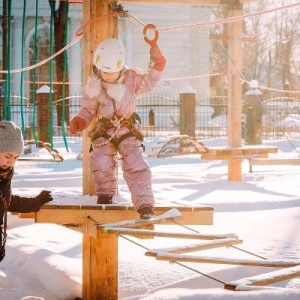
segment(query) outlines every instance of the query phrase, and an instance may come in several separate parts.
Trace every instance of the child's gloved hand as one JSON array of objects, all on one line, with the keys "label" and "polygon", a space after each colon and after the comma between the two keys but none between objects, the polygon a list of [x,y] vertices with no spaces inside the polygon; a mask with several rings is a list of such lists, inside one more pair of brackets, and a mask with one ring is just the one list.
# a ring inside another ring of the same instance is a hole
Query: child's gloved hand
[{"label": "child's gloved hand", "polygon": [[71,134],[75,134],[79,131],[83,131],[81,130],[85,129],[86,125],[86,121],[83,119],[77,116],[76,116],[71,120],[70,124],[70,128],[69,126]]},{"label": "child's gloved hand", "polygon": [[164,69],[166,62],[166,61],[159,48],[156,43],[150,50],[150,56],[155,62],[153,68],[159,71],[162,71]]},{"label": "child's gloved hand", "polygon": [[51,191],[43,190],[37,197],[36,195],[36,199],[39,201],[40,205],[41,206],[48,202],[52,201],[53,199],[52,194],[51,196]]}]

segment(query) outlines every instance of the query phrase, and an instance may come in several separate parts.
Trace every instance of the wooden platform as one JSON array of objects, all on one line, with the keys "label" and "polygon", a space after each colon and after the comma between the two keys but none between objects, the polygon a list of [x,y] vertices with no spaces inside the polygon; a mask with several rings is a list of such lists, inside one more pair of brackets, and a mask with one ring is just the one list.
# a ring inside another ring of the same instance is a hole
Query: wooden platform
[{"label": "wooden platform", "polygon": [[300,158],[250,158],[249,161],[249,172],[251,173],[253,170],[252,166],[257,165],[300,165]]},{"label": "wooden platform", "polygon": [[[39,212],[35,214],[35,221],[39,223],[56,223],[74,229],[90,236],[94,236],[94,230],[89,231],[89,222],[91,219],[100,224],[111,223],[134,219],[138,219],[139,217],[133,206],[115,205],[89,205],[80,204],[68,205],[63,203],[49,203],[43,206]],[[214,209],[210,206],[200,206],[171,206],[173,207],[159,206],[155,207],[154,211],[156,215],[162,214],[172,208],[178,209],[182,215],[182,216],[177,222],[181,224],[192,225],[213,225],[213,213]]]},{"label": "wooden platform", "polygon": [[[55,223],[74,229],[83,233],[82,256],[83,254],[83,299],[89,300],[100,299],[105,299],[118,300],[118,234],[129,234],[122,226],[137,225],[146,232],[132,232],[136,237],[145,236],[154,237],[149,233],[149,229],[154,230],[154,224],[170,224],[174,225],[173,221],[176,217],[176,223],[191,225],[213,225],[213,208],[209,206],[183,206],[165,207],[161,206],[155,207],[154,211],[156,215],[165,214],[167,216],[162,218],[158,217],[148,221],[141,221],[138,214],[132,206],[116,205],[107,205],[87,204],[79,203],[71,205],[54,201],[43,206],[39,212],[35,214],[35,221],[41,223]],[[177,216],[167,217],[171,208],[178,210]]]}]

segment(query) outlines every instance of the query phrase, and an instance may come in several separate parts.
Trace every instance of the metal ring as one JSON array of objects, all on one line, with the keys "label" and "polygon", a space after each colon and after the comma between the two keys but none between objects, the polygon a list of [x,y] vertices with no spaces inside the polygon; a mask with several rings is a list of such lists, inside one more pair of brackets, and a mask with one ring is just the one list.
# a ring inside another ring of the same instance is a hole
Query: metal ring
[{"label": "metal ring", "polygon": [[156,43],[159,37],[159,33],[158,31],[154,31],[155,35],[153,39],[152,40],[148,39],[147,35],[146,37],[147,30],[151,28],[152,29],[156,28],[157,27],[153,24],[149,24],[145,25],[145,26],[143,30],[144,38],[144,39],[152,48]]}]

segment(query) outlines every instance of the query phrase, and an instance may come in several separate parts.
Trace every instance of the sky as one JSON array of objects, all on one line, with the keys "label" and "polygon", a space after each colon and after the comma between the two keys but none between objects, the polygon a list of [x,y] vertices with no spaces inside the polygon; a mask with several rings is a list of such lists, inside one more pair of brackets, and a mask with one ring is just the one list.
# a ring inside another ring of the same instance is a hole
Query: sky
[{"label": "sky", "polygon": [[[236,247],[226,247],[195,252],[190,254],[211,257],[236,258],[249,260],[253,259],[282,260],[300,260],[300,183],[299,178],[300,166],[254,166],[251,174],[247,160],[242,162],[242,171],[243,177],[241,182],[231,182],[227,180],[227,165],[225,161],[204,161],[196,154],[163,158],[146,157],[155,140],[147,137],[145,156],[151,168],[153,177],[153,188],[157,204],[168,205],[208,205],[214,207],[214,216],[213,225],[204,225],[181,227],[177,225],[168,225],[168,231],[213,234],[234,234],[244,242]],[[259,289],[248,291],[235,291],[225,290],[223,282],[229,282],[277,270],[273,268],[197,263],[173,263],[157,260],[153,257],[145,256],[145,250],[178,246],[196,242],[186,240],[158,238],[144,240],[126,236],[119,238],[119,300],[182,300],[215,299],[230,300],[234,299],[293,300],[300,300],[300,277],[291,279]],[[53,300],[70,300],[81,296],[82,268],[81,233],[55,224],[35,224],[32,219],[22,219],[15,215],[9,215],[8,224],[7,255],[0,265],[0,300],[38,299]],[[34,196],[44,189],[51,189],[55,201],[63,201],[70,203],[77,201],[96,202],[96,196],[82,196],[81,162],[75,158],[80,151],[80,144],[70,141],[68,153],[60,143],[55,146],[65,158],[64,163],[17,162],[13,188],[14,195]],[[119,195],[114,198],[115,203],[130,204],[130,195],[119,169]],[[272,145],[278,145],[280,151],[276,156],[287,156],[300,157],[296,150],[290,151],[290,141],[282,142],[272,141]],[[156,225],[156,230],[166,230],[166,226]],[[45,153],[41,150],[36,155],[41,158]],[[205,141],[205,145],[212,146],[213,141]],[[68,167],[62,169],[62,163]]]}]

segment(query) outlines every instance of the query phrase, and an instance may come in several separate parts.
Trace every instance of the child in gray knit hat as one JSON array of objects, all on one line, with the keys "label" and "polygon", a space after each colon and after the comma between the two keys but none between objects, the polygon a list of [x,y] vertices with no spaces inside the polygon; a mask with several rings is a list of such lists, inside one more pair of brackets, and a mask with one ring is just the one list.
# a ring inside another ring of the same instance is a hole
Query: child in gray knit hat
[{"label": "child in gray knit hat", "polygon": [[12,122],[8,121],[0,121],[0,152],[14,152],[19,154],[20,155],[22,153],[24,144],[23,143],[23,138],[21,129]]},{"label": "child in gray knit hat", "polygon": [[53,200],[51,193],[52,192],[43,190],[37,197],[21,197],[16,195],[12,195],[11,188],[11,183],[14,172],[14,165],[19,156],[22,154],[24,142],[21,129],[15,124],[9,121],[0,121],[0,224],[1,228],[0,233],[0,262],[2,261],[5,255],[5,251],[7,222],[7,212],[17,212],[22,213],[35,212],[39,211],[41,206],[46,203]]}]

